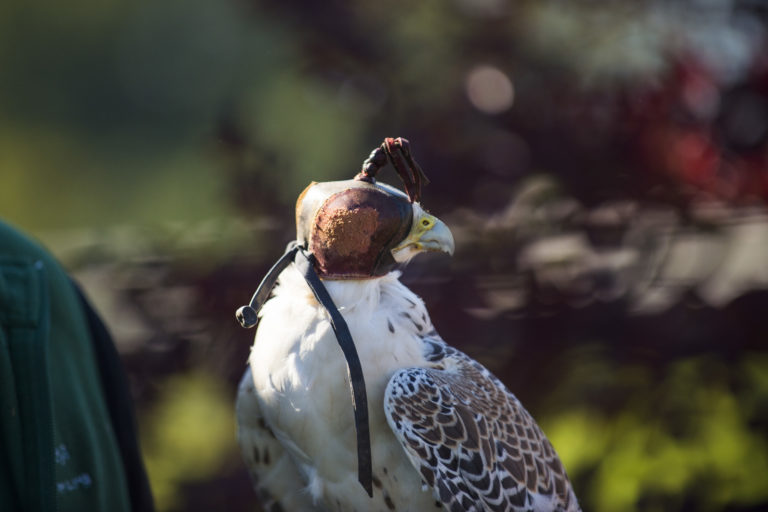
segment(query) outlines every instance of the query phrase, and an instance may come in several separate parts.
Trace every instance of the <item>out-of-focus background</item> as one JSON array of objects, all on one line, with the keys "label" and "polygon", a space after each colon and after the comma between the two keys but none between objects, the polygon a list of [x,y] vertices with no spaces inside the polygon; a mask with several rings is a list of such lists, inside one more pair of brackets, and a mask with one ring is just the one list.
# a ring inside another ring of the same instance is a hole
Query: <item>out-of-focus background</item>
[{"label": "out-of-focus background", "polygon": [[[172,511],[259,510],[234,442],[233,398],[253,334],[238,328],[233,316],[293,235],[293,202],[308,181],[352,178],[369,152],[388,135],[410,138],[414,155],[431,179],[422,203],[452,227],[458,244],[455,258],[424,258],[408,267],[402,279],[424,298],[443,337],[490,367],[537,417],[564,460],[585,511],[758,511],[768,507],[768,4],[759,0],[428,0],[420,2],[377,2],[240,0],[94,1],[53,2],[6,0],[0,3],[0,216],[44,241],[84,286],[114,334],[128,370],[138,410],[144,454],[159,508]],[[394,172],[380,178],[399,185]]]}]

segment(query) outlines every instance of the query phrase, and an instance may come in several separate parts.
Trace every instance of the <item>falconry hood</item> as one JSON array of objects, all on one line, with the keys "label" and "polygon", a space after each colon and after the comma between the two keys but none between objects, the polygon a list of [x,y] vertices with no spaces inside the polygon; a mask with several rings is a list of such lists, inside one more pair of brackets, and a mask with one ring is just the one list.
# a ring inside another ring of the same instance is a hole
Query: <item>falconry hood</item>
[{"label": "falconry hood", "polygon": [[296,207],[297,239],[300,245],[305,245],[315,258],[315,268],[320,277],[326,279],[362,279],[381,276],[392,270],[396,263],[391,250],[409,234],[413,220],[413,208],[408,197],[390,186],[377,183],[373,180],[357,178],[350,180],[310,184],[299,197]]},{"label": "falconry hood", "polygon": [[[364,163],[361,171],[354,179],[341,181],[312,183],[299,196],[296,207],[297,242],[314,255],[317,274],[324,279],[363,279],[382,276],[392,270],[397,263],[392,252],[410,233],[414,216],[412,203],[419,200],[421,185],[427,182],[426,176],[411,156],[408,140],[387,138],[382,145],[375,149]],[[386,184],[376,182],[376,172],[390,161],[404,182],[407,194]]]}]

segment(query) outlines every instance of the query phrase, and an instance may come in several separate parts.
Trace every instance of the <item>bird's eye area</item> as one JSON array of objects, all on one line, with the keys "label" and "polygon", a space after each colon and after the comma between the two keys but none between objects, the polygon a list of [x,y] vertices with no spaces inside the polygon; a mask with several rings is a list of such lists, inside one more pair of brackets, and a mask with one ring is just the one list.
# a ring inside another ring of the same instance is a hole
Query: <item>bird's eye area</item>
[{"label": "bird's eye area", "polygon": [[421,222],[422,226],[424,227],[428,227],[432,224],[431,223],[429,219],[423,219]]}]

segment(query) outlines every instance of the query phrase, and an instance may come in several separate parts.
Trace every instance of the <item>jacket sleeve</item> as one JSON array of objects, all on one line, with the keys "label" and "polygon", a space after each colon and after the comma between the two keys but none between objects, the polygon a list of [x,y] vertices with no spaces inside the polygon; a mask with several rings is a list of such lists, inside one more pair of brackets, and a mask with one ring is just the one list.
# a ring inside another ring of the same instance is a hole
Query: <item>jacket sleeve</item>
[{"label": "jacket sleeve", "polygon": [[0,480],[0,507],[31,512],[43,512],[55,509],[53,457],[53,418],[49,407],[50,397],[48,362],[46,355],[50,325],[49,314],[49,299],[46,284],[45,267],[39,260],[2,256],[0,260],[0,449],[3,453],[0,457]]},{"label": "jacket sleeve", "polygon": [[111,335],[78,286],[73,282],[87,320],[99,369],[104,395],[115,434],[122,458],[131,501],[131,509],[136,512],[152,512],[154,508],[150,487],[138,444],[136,424],[127,378]]}]

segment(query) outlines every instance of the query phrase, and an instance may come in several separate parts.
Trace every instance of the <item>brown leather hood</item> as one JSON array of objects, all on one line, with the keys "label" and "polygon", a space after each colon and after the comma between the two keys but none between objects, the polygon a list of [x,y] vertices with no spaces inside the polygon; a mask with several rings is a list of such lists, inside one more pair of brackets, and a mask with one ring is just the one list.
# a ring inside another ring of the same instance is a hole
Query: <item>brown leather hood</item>
[{"label": "brown leather hood", "polygon": [[413,215],[412,206],[407,196],[398,190],[385,184],[374,183],[359,179],[333,182],[311,183],[299,197],[296,208],[297,238],[315,257],[315,268],[320,277],[327,279],[361,279],[382,276],[394,268],[395,264],[391,252],[410,232]]}]

